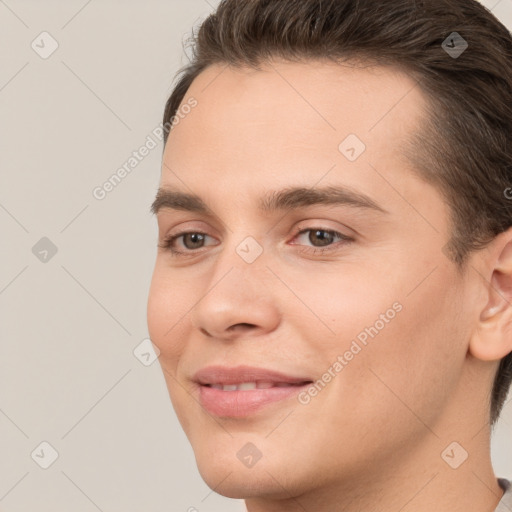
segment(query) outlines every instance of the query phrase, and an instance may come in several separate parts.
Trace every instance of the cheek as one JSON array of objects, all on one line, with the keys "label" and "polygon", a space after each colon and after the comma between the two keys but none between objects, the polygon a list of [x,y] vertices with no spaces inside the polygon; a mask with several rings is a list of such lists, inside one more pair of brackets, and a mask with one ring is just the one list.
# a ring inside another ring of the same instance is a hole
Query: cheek
[{"label": "cheek", "polygon": [[363,275],[354,271],[317,279],[314,283],[326,283],[323,287],[304,282],[297,289],[297,295],[308,298],[308,305],[318,318],[307,312],[300,318],[302,338],[307,344],[320,376],[335,364],[342,355],[344,369],[338,371],[331,392],[324,393],[325,399],[333,401],[331,411],[341,410],[340,403],[350,410],[359,410],[361,420],[373,420],[387,416],[390,409],[401,408],[403,413],[395,416],[401,421],[415,418],[404,404],[413,404],[414,411],[425,415],[433,421],[441,411],[445,398],[457,383],[466,352],[464,341],[464,318],[461,312],[462,306],[457,294],[457,289],[451,269],[441,266],[421,285],[415,288],[415,284],[421,281],[423,274],[417,269],[409,269],[410,274],[403,272],[368,272]]},{"label": "cheek", "polygon": [[[461,298],[453,270],[448,266],[438,265],[435,271],[426,280],[426,270],[410,264],[404,265],[396,264],[387,268],[366,266],[363,273],[356,265],[347,267],[337,272],[330,272],[295,281],[296,296],[304,298],[307,308],[303,307],[297,300],[291,303],[288,313],[295,309],[295,317],[300,320],[309,334],[303,338],[332,355],[337,355],[340,350],[349,350],[352,341],[357,340],[362,347],[386,345],[380,349],[394,354],[425,359],[436,359],[457,354],[457,349],[447,340],[458,334],[464,323]],[[432,353],[440,350],[438,356]],[[386,343],[377,342],[385,339]]]},{"label": "cheek", "polygon": [[[188,312],[194,303],[193,297],[190,288],[182,284],[163,268],[162,264],[157,262],[153,275],[148,296],[147,317],[148,330],[152,341],[160,351],[159,362],[175,362],[184,349],[183,343],[184,337],[182,333],[189,320]],[[174,371],[175,364],[171,367]]]},{"label": "cheek", "polygon": [[186,335],[185,331],[190,329],[188,312],[197,299],[194,300],[190,287],[176,279],[162,263],[157,261],[153,275],[148,296],[147,313],[148,332],[153,343],[158,347],[160,354],[158,359],[161,366],[169,395],[175,412],[186,433],[189,431],[189,417],[190,397],[181,385],[177,384],[177,370],[179,363],[186,348]]},{"label": "cheek", "polygon": [[373,339],[388,330],[390,325],[397,322],[403,313],[402,300],[399,287],[384,276],[369,272],[366,268],[364,273],[356,265],[340,268],[332,272],[316,273],[314,277],[310,276],[292,279],[294,291],[299,300],[292,299],[285,306],[284,318],[301,324],[302,339],[319,353],[327,354],[331,357],[350,349],[352,341],[357,339],[363,347]]},{"label": "cheek", "polygon": [[[454,287],[449,286],[451,275],[439,268],[439,274],[433,275],[419,287],[402,295],[399,300],[403,307],[402,311],[381,331],[365,355],[365,365],[370,369],[369,373],[370,381],[376,389],[368,394],[378,395],[378,400],[389,407],[398,407],[402,412],[397,416],[410,423],[417,422],[417,416],[428,425],[434,425],[441,414],[457,384],[465,357],[466,349],[464,335],[463,315],[460,315],[461,303],[457,298]],[[419,421],[417,427],[422,428]]]}]

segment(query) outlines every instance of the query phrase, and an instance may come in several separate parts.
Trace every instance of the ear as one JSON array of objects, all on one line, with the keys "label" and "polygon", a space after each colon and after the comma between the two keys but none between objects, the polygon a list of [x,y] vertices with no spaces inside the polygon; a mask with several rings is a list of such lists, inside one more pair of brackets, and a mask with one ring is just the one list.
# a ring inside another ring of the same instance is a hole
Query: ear
[{"label": "ear", "polygon": [[494,361],[502,359],[512,351],[512,227],[496,237],[486,249],[481,275],[482,284],[485,288],[485,294],[487,301],[486,305],[480,312],[477,328],[470,341],[469,350],[474,357],[484,361]]}]

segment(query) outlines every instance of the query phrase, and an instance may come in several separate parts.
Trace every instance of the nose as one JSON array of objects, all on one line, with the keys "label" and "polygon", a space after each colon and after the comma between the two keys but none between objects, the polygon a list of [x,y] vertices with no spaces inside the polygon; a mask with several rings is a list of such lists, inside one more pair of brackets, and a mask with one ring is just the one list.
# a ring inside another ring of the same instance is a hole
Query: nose
[{"label": "nose", "polygon": [[279,323],[281,315],[278,305],[276,295],[273,291],[277,285],[275,276],[268,270],[262,262],[249,264],[230,259],[230,264],[225,260],[226,265],[219,265],[208,284],[202,297],[190,313],[192,325],[206,336],[221,340],[233,340],[239,337],[254,337],[267,334],[275,330]]}]

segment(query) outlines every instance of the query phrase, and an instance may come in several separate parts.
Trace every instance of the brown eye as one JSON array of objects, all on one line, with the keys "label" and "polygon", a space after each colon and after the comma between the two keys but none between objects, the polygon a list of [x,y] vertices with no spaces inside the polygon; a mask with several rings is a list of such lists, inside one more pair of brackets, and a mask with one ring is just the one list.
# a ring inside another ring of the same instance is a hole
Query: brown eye
[{"label": "brown eye", "polygon": [[311,229],[313,230],[308,230],[310,233],[308,237],[309,241],[314,245],[318,244],[320,246],[324,246],[328,245],[333,242],[334,238],[334,232],[325,230],[317,229]]},{"label": "brown eye", "polygon": [[[204,242],[209,235],[201,232],[194,232],[191,231],[187,232],[183,232],[173,235],[171,235],[164,239],[163,243],[158,246],[174,255],[178,256],[185,255],[193,255],[197,253],[197,250],[205,247]],[[175,247],[180,239],[179,249]]]},{"label": "brown eye", "polygon": [[201,248],[201,243],[204,242],[205,235],[201,233],[187,233],[183,235],[183,244],[186,248],[191,250]]},{"label": "brown eye", "polygon": [[[326,254],[331,251],[341,250],[342,246],[354,241],[354,239],[336,231],[320,228],[307,228],[299,231],[293,240],[299,240],[303,238],[302,243],[297,243],[291,244],[301,246],[300,252],[314,254]],[[306,237],[304,236],[308,233],[310,234]]]}]

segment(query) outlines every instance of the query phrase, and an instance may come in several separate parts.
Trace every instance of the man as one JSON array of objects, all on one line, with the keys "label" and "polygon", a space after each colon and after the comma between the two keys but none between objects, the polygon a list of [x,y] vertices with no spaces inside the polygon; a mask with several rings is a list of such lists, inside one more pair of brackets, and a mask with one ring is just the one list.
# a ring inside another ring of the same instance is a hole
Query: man
[{"label": "man", "polygon": [[489,454],[490,431],[505,403],[512,378],[512,204],[509,193],[512,180],[512,36],[485,7],[472,0],[419,1],[323,0],[224,0],[200,28],[193,60],[185,69],[166,106],[163,124],[167,129],[160,188],[151,209],[158,218],[159,248],[148,300],[148,323],[175,411],[194,450],[199,470],[207,485],[224,496],[245,499],[248,511],[501,512],[512,510],[511,482],[494,474]]}]

